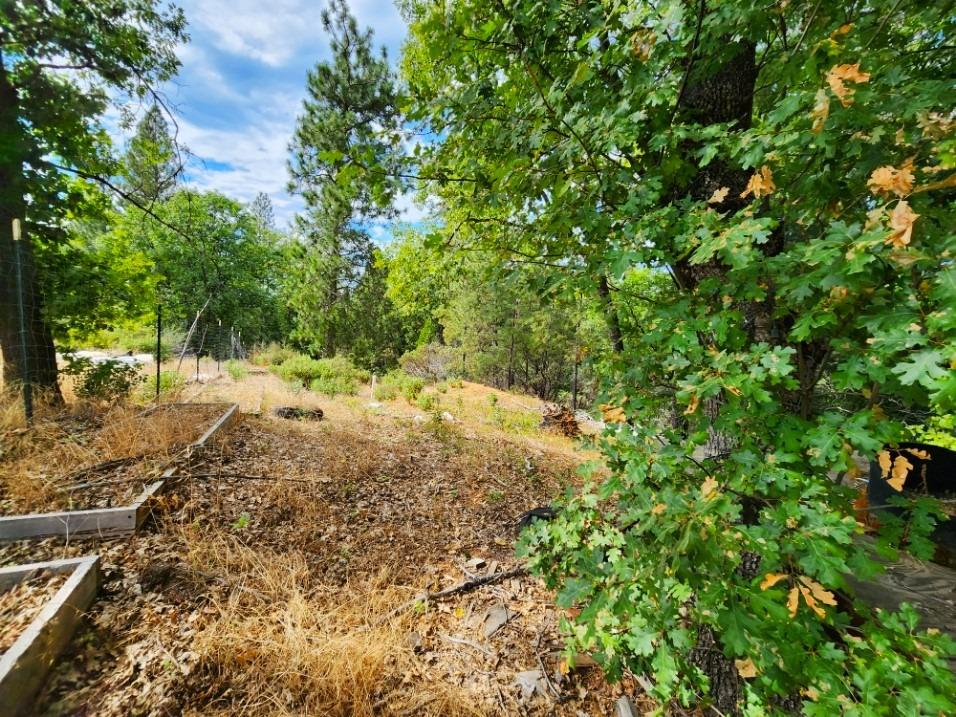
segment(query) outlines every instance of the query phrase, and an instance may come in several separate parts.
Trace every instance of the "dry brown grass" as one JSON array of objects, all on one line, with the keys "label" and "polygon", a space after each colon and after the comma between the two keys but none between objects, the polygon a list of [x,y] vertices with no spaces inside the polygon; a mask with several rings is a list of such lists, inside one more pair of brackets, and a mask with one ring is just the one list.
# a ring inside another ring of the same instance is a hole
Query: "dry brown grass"
[{"label": "dry brown grass", "polygon": [[144,410],[140,407],[122,404],[106,407],[91,402],[73,401],[62,407],[53,407],[40,403],[32,425],[26,427],[15,408],[0,404],[0,496],[3,500],[4,512],[49,510],[64,507],[63,481],[79,471],[104,462],[141,456],[156,461],[164,461],[197,437],[204,426],[211,421],[209,411]]},{"label": "dry brown grass", "polygon": [[195,568],[223,575],[235,588],[226,602],[217,606],[218,617],[196,637],[195,645],[207,680],[219,682],[206,688],[222,695],[192,714],[267,715],[315,715],[369,717],[373,715],[467,716],[482,714],[473,695],[425,674],[408,641],[411,619],[407,611],[393,611],[410,598],[411,591],[391,585],[384,573],[364,583],[333,587],[313,584],[305,561],[299,553],[279,554],[249,547],[229,538],[201,538],[191,535],[189,560]]}]

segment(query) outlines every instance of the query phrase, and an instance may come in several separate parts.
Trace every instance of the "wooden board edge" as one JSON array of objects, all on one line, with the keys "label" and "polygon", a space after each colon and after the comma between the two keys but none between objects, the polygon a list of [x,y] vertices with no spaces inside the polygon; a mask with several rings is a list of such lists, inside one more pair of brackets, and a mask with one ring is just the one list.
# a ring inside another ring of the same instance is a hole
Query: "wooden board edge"
[{"label": "wooden board edge", "polygon": [[5,714],[16,715],[29,713],[32,698],[41,687],[51,667],[71,639],[82,616],[94,599],[99,586],[99,556],[88,556],[78,560],[69,578],[7,651],[0,658],[0,704],[6,709]]},{"label": "wooden board edge", "polygon": [[62,536],[67,538],[79,535],[90,535],[111,536],[129,534],[136,528],[136,509],[130,506],[121,507],[32,514],[0,517],[0,543],[31,538]]},{"label": "wooden board edge", "polygon": [[[113,536],[133,534],[142,525],[149,513],[148,500],[163,490],[165,481],[175,476],[178,467],[174,466],[165,470],[160,479],[147,486],[131,505],[111,508],[6,516],[0,516],[0,542],[49,537],[86,535]],[[235,403],[192,404],[194,405],[220,405],[228,407],[192,446],[201,450],[207,441],[229,425],[237,417],[239,405]]]}]

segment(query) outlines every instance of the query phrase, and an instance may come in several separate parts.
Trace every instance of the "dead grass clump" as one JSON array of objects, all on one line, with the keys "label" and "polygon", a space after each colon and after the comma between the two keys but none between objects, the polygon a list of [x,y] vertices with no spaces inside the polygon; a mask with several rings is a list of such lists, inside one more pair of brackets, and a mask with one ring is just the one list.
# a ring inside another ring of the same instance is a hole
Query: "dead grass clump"
[{"label": "dead grass clump", "polygon": [[[69,500],[62,491],[64,480],[71,482],[81,470],[110,461],[138,457],[157,462],[166,460],[199,436],[203,428],[210,423],[215,411],[146,410],[123,404],[107,407],[79,400],[56,408],[44,406],[35,415],[32,425],[3,430],[0,454],[0,512],[33,511],[65,508]],[[0,420],[7,421],[14,411],[5,404],[0,407]],[[14,418],[9,419],[12,426],[17,425]]]},{"label": "dead grass clump", "polygon": [[200,548],[194,541],[191,559],[200,561],[208,571],[211,563],[236,575],[235,587],[212,624],[198,635],[195,645],[206,675],[218,681],[216,704],[224,715],[315,715],[369,717],[377,715],[465,716],[481,714],[472,698],[458,688],[422,674],[408,641],[411,620],[406,610],[392,614],[396,607],[409,599],[411,592],[388,584],[383,575],[362,584],[337,587],[310,585],[307,566],[301,554],[259,553],[235,541],[220,540]]}]

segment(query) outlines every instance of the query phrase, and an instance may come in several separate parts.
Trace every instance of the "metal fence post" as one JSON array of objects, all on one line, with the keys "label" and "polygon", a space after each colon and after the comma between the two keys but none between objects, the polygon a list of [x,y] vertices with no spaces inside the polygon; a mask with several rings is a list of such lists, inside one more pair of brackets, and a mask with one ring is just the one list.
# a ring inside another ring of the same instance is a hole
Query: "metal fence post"
[{"label": "metal fence post", "polygon": [[161,341],[162,329],[162,304],[157,304],[157,328],[156,355],[155,393],[157,404],[159,400],[161,385],[161,371],[162,349]]},{"label": "metal fence post", "polygon": [[18,315],[22,368],[22,384],[24,411],[27,423],[32,422],[33,414],[32,389],[27,342],[28,337],[26,312],[24,304],[24,291],[22,269],[21,225],[19,218],[13,218],[12,223]]}]

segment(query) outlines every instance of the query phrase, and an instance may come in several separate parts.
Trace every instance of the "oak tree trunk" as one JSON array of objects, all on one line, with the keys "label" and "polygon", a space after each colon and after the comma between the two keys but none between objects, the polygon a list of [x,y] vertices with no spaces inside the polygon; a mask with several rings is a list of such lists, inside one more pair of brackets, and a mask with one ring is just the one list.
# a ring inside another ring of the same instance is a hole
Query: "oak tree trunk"
[{"label": "oak tree trunk", "polygon": [[[15,218],[25,223],[27,209],[23,176],[23,166],[28,154],[19,117],[19,104],[17,92],[6,72],[0,54],[0,348],[2,352],[4,386],[9,390],[27,379],[37,388],[44,399],[56,402],[63,401],[58,386],[56,360],[52,334],[43,314],[43,305],[29,232],[23,231],[19,255],[22,291],[18,292],[17,267],[12,225]],[[21,300],[26,324],[21,332],[19,312]]]}]

